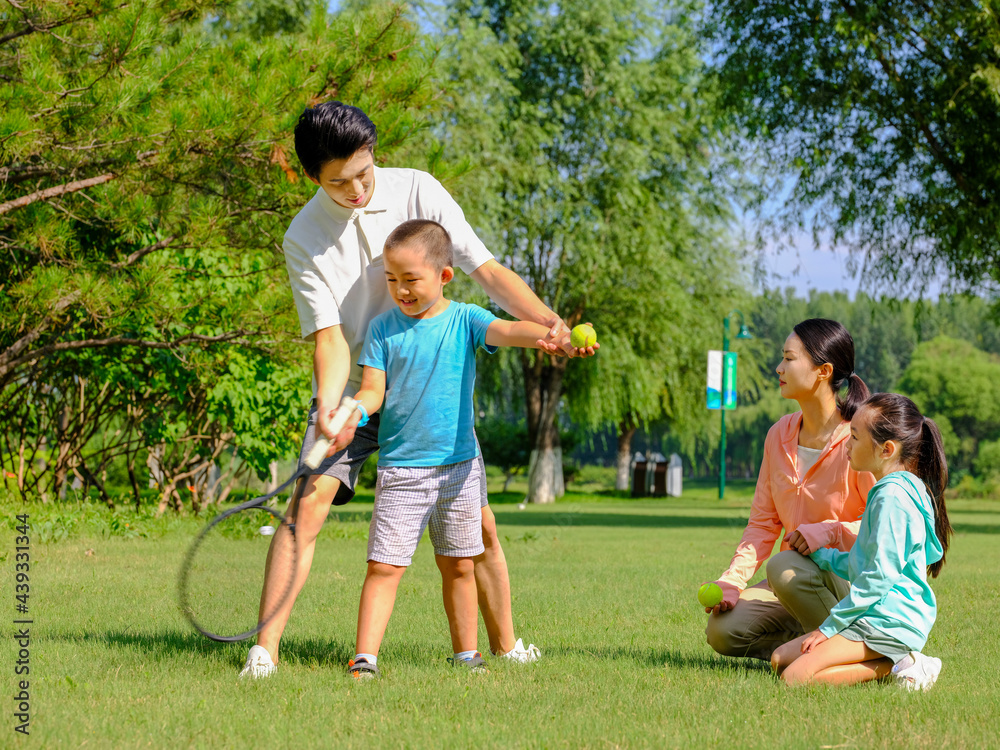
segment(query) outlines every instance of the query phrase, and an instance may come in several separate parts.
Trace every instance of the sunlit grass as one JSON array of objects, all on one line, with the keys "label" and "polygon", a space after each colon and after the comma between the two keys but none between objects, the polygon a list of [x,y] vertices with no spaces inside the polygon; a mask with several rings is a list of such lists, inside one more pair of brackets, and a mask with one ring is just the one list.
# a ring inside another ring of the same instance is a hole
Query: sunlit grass
[{"label": "sunlit grass", "polygon": [[[1000,733],[996,572],[1000,565],[1000,505],[983,501],[954,501],[950,507],[957,532],[948,564],[935,584],[941,611],[927,650],[945,661],[939,684],[927,695],[907,695],[888,685],[789,692],[760,664],[718,657],[703,642],[704,613],[695,601],[696,586],[724,570],[746,521],[752,484],[736,483],[721,503],[711,483],[689,484],[682,499],[631,499],[570,492],[562,503],[519,510],[516,491],[494,505],[511,572],[518,634],[542,647],[543,661],[524,668],[492,660],[490,674],[478,677],[448,669],[449,642],[437,571],[425,540],[404,580],[380,658],[384,680],[359,686],[345,676],[344,665],[352,653],[370,502],[359,501],[333,512],[318,546],[313,572],[286,633],[279,672],[271,680],[242,685],[236,679],[247,645],[219,645],[195,636],[177,611],[175,588],[179,561],[201,520],[137,518],[136,536],[122,536],[84,518],[68,540],[32,546],[31,739],[17,738],[8,724],[6,745],[46,747],[790,747],[989,747]],[[8,531],[3,557],[3,586],[13,605],[13,531]],[[7,671],[7,693],[14,691],[14,643],[7,637],[0,648]],[[260,576],[255,569],[224,574]]]}]

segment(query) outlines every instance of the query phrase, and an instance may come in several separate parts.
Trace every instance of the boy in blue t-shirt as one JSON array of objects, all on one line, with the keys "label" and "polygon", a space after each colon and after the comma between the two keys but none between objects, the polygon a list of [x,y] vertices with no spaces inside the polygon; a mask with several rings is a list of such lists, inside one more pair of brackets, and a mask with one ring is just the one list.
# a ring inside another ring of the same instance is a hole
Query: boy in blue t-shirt
[{"label": "boy in blue t-shirt", "polygon": [[[409,220],[398,226],[387,238],[383,254],[387,284],[396,307],[376,317],[370,324],[359,362],[364,368],[361,388],[356,395],[363,425],[369,414],[380,410],[377,492],[369,534],[368,567],[360,602],[356,654],[347,671],[358,679],[378,677],[377,655],[394,603],[398,584],[424,531],[428,526],[443,584],[444,604],[449,623],[454,655],[451,663],[482,671],[484,662],[477,648],[477,596],[473,558],[483,553],[480,506],[485,478],[474,431],[473,395],[476,351],[480,346],[492,352],[500,345],[537,348],[549,330],[537,323],[501,320],[478,306],[448,301],[442,288],[453,279],[451,239],[444,227],[431,220]],[[349,443],[354,430],[349,427],[336,436],[334,451]]]}]

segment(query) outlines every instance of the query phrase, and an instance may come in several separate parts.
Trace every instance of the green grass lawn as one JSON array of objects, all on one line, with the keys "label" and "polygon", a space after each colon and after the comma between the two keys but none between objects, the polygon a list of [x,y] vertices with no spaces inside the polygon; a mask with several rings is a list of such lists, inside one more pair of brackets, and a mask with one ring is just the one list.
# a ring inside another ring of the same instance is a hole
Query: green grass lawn
[{"label": "green grass lawn", "polygon": [[[697,586],[724,571],[747,518],[751,484],[735,483],[722,503],[710,484],[690,485],[682,499],[630,499],[575,492],[555,506],[517,509],[522,490],[493,498],[510,568],[518,634],[542,647],[543,661],[526,667],[492,661],[490,674],[477,676],[448,669],[449,641],[431,549],[425,539],[405,577],[380,657],[383,681],[358,685],[343,672],[353,648],[357,601],[363,576],[369,502],[358,501],[333,514],[319,541],[312,576],[297,605],[283,643],[281,668],[273,678],[245,685],[236,679],[247,645],[219,645],[195,635],[178,612],[175,597],[176,574],[182,553],[201,524],[200,520],[121,515],[113,524],[105,511],[76,508],[72,535],[57,542],[32,544],[30,665],[31,737],[23,738],[13,732],[16,644],[8,636],[0,644],[7,701],[1,746],[120,748],[237,747],[540,747],[922,748],[995,746],[1000,729],[1000,602],[997,597],[1000,547],[1000,503],[954,500],[950,513],[957,530],[948,564],[935,585],[941,611],[927,649],[945,662],[939,684],[929,694],[909,695],[891,685],[787,690],[761,664],[715,656],[703,640],[705,615],[694,599]],[[14,612],[14,536],[10,522],[0,552],[9,614]],[[37,534],[56,509],[31,506]],[[3,508],[9,518],[20,506],[8,501]]]}]

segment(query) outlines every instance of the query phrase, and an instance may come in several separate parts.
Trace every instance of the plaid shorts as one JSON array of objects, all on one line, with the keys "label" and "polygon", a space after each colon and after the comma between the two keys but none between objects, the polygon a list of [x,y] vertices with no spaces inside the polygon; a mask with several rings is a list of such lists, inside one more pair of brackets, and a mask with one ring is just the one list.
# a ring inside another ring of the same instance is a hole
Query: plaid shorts
[{"label": "plaid shorts", "polygon": [[[347,448],[327,458],[313,471],[311,475],[325,475],[341,480],[333,505],[344,505],[354,497],[354,491],[359,473],[366,460],[379,449],[378,438],[379,414],[371,415],[369,423],[356,430],[354,439]],[[299,456],[299,468],[304,465],[305,459],[316,442],[317,404],[313,399],[308,417],[308,423]]]},{"label": "plaid shorts", "polygon": [[429,528],[430,536],[436,555],[451,557],[474,557],[483,553],[481,504],[483,475],[481,459],[471,459],[460,463],[436,467],[379,467],[374,506],[369,534],[368,560],[399,566],[408,566],[425,528]]},{"label": "plaid shorts", "polygon": [[[371,414],[368,424],[356,430],[354,440],[346,449],[325,459],[311,475],[328,475],[340,480],[340,486],[332,503],[336,506],[344,505],[354,498],[357,479],[361,469],[368,458],[379,449],[378,439],[379,413]],[[306,458],[316,441],[317,406],[314,398],[310,408],[307,427],[300,450],[298,467],[302,467]],[[487,485],[484,460],[481,452],[475,460],[479,463],[480,489],[480,507],[488,506]]]}]

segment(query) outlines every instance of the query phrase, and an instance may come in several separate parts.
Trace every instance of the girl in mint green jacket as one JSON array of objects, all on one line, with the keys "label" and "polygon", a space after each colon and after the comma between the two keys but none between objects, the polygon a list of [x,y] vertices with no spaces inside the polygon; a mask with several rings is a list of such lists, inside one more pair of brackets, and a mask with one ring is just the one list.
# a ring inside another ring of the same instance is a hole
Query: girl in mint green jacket
[{"label": "girl in mint green jacket", "polygon": [[948,472],[939,431],[932,420],[924,418],[910,399],[896,394],[876,394],[852,417],[848,453],[852,469],[871,472],[877,481],[869,493],[857,540],[849,553],[825,547],[810,553],[818,566],[851,581],[850,591],[817,630],[777,648],[771,658],[772,666],[787,684],[826,683],[851,684],[891,676],[908,689],[929,690],[941,670],[941,660],[921,654],[936,616],[936,601],[926,576],[936,577],[943,565],[951,532],[944,501]]}]

